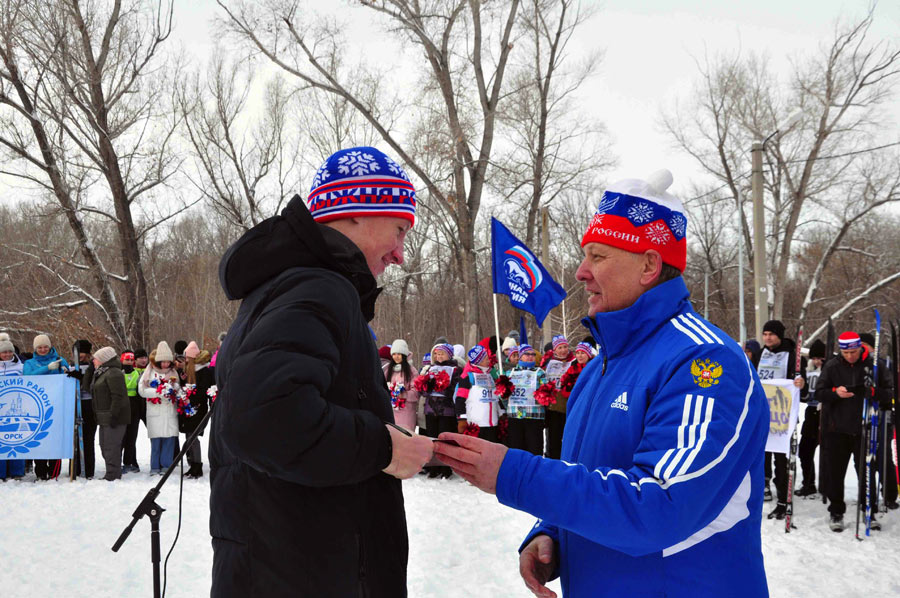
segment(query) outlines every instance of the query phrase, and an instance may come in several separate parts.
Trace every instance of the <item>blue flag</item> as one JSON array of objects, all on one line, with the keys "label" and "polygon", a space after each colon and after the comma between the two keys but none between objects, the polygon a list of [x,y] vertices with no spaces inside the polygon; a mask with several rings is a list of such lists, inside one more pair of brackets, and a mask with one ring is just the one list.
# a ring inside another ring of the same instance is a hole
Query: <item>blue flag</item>
[{"label": "blue flag", "polygon": [[73,427],[75,416],[75,379],[61,375],[42,375],[38,376],[18,376],[0,377],[0,459],[50,459],[73,458]]},{"label": "blue flag", "polygon": [[535,315],[538,325],[542,325],[546,315],[566,297],[565,291],[550,275],[530,250],[501,223],[492,217],[492,259],[493,293],[509,295],[512,306]]}]

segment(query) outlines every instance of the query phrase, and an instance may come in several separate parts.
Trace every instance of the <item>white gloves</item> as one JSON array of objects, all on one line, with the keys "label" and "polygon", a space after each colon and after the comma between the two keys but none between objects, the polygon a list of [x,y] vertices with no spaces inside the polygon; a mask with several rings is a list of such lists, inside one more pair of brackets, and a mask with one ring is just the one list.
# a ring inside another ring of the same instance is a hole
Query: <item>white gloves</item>
[{"label": "white gloves", "polygon": [[56,371],[60,366],[60,360],[56,360],[48,364],[47,366],[50,371]]}]

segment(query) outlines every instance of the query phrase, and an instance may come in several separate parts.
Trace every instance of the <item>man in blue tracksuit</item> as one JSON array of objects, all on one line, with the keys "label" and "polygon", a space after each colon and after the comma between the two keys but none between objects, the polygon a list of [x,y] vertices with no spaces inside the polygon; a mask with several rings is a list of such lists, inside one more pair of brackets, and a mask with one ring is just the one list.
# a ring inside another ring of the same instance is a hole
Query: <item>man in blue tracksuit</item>
[{"label": "man in blue tracksuit", "polygon": [[681,273],[685,265],[684,224],[681,203],[666,191],[672,180],[668,171],[659,171],[646,180],[624,180],[608,188],[582,241],[585,257],[577,273],[589,296],[589,316],[582,321],[600,345],[600,358],[588,363],[570,395],[560,461],[547,459],[466,437],[451,436],[461,447],[439,442],[434,451],[459,474],[487,492],[496,492],[499,502],[539,517],[520,550],[520,571],[526,584],[537,597],[556,596],[544,584],[559,575],[566,597],[626,596],[633,597],[764,597],[768,595],[760,541],[764,449],[769,423],[768,404],[756,372],[737,343],[693,312]]}]

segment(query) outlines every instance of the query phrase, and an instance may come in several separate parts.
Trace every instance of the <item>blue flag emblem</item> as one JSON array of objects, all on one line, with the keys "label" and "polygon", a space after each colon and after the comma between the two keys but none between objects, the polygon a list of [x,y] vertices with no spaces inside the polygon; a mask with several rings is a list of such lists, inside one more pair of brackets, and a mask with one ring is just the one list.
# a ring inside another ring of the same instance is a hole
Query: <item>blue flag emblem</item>
[{"label": "blue flag emblem", "polygon": [[548,313],[564,299],[566,294],[560,285],[553,279],[531,251],[500,222],[492,217],[492,255],[493,293],[508,295],[513,306],[533,314],[540,326]]}]

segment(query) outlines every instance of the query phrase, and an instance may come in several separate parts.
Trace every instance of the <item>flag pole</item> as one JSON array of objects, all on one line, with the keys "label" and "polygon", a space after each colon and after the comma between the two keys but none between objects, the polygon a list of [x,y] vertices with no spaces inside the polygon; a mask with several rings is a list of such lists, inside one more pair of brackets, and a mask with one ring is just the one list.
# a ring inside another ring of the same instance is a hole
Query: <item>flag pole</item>
[{"label": "flag pole", "polygon": [[495,325],[495,332],[497,339],[497,352],[498,364],[500,375],[504,375],[502,360],[503,355],[502,350],[502,341],[499,334],[499,320],[498,313],[497,294],[493,292],[493,302]]}]

